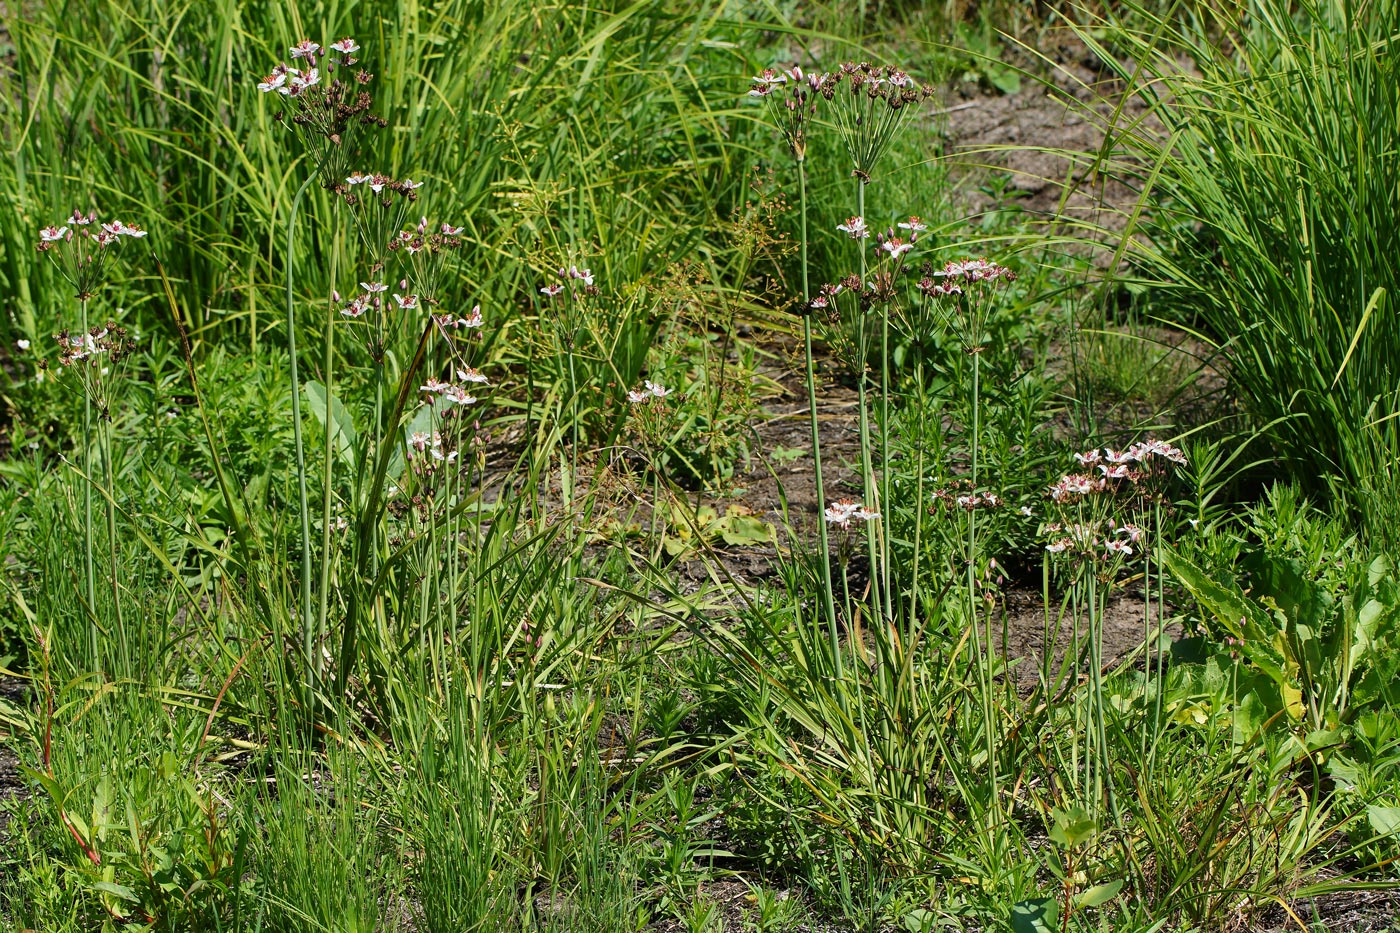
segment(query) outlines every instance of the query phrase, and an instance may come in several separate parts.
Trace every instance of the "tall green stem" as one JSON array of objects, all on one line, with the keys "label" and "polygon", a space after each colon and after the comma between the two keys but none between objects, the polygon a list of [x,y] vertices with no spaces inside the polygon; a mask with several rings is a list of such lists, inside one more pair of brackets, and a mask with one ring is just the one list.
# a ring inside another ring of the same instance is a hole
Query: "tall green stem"
[{"label": "tall green stem", "polygon": [[112,425],[109,410],[104,420],[102,435],[102,451],[106,490],[105,507],[109,552],[109,569],[114,612],[123,666],[131,660],[127,642],[127,635],[123,622],[120,597],[117,536],[113,456]]},{"label": "tall green stem", "polygon": [[[858,362],[860,369],[858,380],[859,429],[861,449],[862,483],[865,504],[882,513],[885,505],[877,489],[874,476],[868,400],[868,379],[869,331],[866,318],[857,305],[857,313],[861,315],[857,322],[858,336]],[[877,527],[866,538],[869,563],[872,619],[883,620],[881,591],[883,578],[880,567],[877,537],[881,530]],[[859,247],[859,265],[861,292],[865,291],[868,268],[865,245],[861,240],[856,240]],[[865,186],[861,178],[856,178],[856,215],[864,219]],[[885,521],[883,514],[879,522],[882,527]]]},{"label": "tall green stem", "polygon": [[311,603],[311,545],[307,483],[302,427],[296,336],[294,296],[294,230],[301,200],[317,173],[311,172],[302,183],[294,196],[287,227],[287,246],[285,259],[287,276],[286,288],[287,336],[290,367],[292,414],[298,482],[301,541],[300,602],[304,656],[309,671],[315,668],[315,632]]},{"label": "tall green stem", "polygon": [[327,313],[325,327],[324,374],[325,409],[323,443],[323,485],[321,563],[318,594],[318,610],[316,635],[317,642],[326,635],[329,604],[330,586],[333,489],[333,467],[335,456],[335,421],[333,407],[334,339],[337,312],[334,292],[341,241],[341,230],[337,223],[332,239],[330,267],[330,295],[327,302]]},{"label": "tall green stem", "polygon": [[[999,808],[999,781],[996,760],[996,743],[993,695],[993,645],[991,612],[987,613],[985,635],[974,637],[981,645],[983,712],[988,771],[990,779],[992,814],[997,813]],[[981,337],[979,329],[972,349],[973,372],[972,385],[971,494],[976,497],[978,486],[980,433],[980,361]],[[971,507],[968,511],[968,530],[967,581],[971,623],[975,626],[977,621],[978,591],[976,584],[976,509]]]},{"label": "tall green stem", "polygon": [[[816,390],[815,386],[812,321],[810,308],[806,308],[803,317],[806,385],[813,459],[819,545],[818,565],[823,589],[822,597],[829,634],[831,652],[836,676],[842,676],[843,667],[835,614],[835,603],[831,575],[829,538],[825,516],[825,503]],[[800,157],[797,161],[800,198],[800,252],[803,302],[805,306],[811,301],[808,260],[807,195],[805,161]]]},{"label": "tall green stem", "polygon": [[[84,565],[85,595],[89,611],[95,613],[95,576],[92,537],[92,480],[93,466],[92,443],[92,401],[90,393],[84,392],[83,438],[84,454]],[[85,298],[80,301],[80,312],[81,334],[86,335],[89,331],[88,302]],[[93,666],[101,666],[98,657],[98,628],[92,625],[90,633]]]}]

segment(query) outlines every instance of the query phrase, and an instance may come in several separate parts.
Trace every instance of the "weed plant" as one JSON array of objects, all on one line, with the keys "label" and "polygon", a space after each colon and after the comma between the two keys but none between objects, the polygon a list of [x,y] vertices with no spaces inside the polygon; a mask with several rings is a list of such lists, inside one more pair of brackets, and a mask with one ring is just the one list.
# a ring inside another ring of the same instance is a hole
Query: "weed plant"
[{"label": "weed plant", "polygon": [[[115,1],[6,11],[15,97],[0,113],[12,155],[0,241],[7,332],[28,343],[4,360],[11,451],[0,460],[2,749],[19,759],[21,792],[0,806],[0,926],[17,930],[718,930],[742,913],[742,928],[1115,930],[1216,929],[1339,887],[1386,884],[1400,822],[1394,767],[1395,569],[1373,543],[1285,486],[1246,509],[1223,494],[1249,448],[1214,437],[1079,436],[1044,359],[1067,283],[1022,228],[969,233],[928,161],[936,90],[891,64],[812,62],[893,14],[873,3],[849,36],[824,36],[747,7],[654,3],[547,7],[454,3],[427,9],[253,11],[216,2],[175,10]],[[816,494],[763,511],[730,500],[770,457],[763,405],[792,392]],[[1348,393],[1368,391],[1374,319],[1337,366]],[[1316,70],[1371,74],[1318,35]],[[759,378],[782,338],[802,348],[795,371]],[[850,444],[831,430],[833,397],[853,397]],[[766,46],[780,33],[807,49],[795,65],[789,53]],[[145,228],[91,217],[106,205]]]}]

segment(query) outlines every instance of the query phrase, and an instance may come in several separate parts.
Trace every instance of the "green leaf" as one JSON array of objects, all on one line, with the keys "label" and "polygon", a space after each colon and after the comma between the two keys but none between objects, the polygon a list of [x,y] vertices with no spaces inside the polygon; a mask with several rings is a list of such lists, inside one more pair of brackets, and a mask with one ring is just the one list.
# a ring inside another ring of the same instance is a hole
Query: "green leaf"
[{"label": "green leaf", "polygon": [[[350,467],[355,467],[355,449],[357,435],[351,416],[338,397],[333,394],[330,397],[330,403],[332,444],[338,457]],[[306,382],[304,386],[310,409],[323,428],[326,426],[327,408],[325,387],[315,380]]]},{"label": "green leaf", "polygon": [[1073,900],[1075,906],[1082,909],[1100,906],[1115,897],[1125,882],[1121,879],[1112,882],[1096,885],[1076,895]]},{"label": "green leaf", "polygon": [[776,538],[773,526],[752,515],[731,512],[723,519],[721,530],[721,539],[727,544],[733,546],[757,546],[771,543]]},{"label": "green leaf", "polygon": [[1395,836],[1400,835],[1400,807],[1392,807],[1372,805],[1367,808],[1368,820],[1373,830],[1380,836]]},{"label": "green leaf", "polygon": [[1056,898],[1041,898],[1030,900],[1024,900],[1013,905],[1011,913],[1011,925],[1013,933],[1056,933],[1059,929],[1059,906]]},{"label": "green leaf", "polygon": [[1063,810],[1053,809],[1054,824],[1049,833],[1049,838],[1054,842],[1064,847],[1075,848],[1092,838],[1097,829],[1095,822],[1084,807],[1077,805]]},{"label": "green leaf", "polygon": [[126,886],[106,881],[99,881],[91,884],[94,890],[110,894],[128,902],[140,904],[140,899],[133,890]]}]

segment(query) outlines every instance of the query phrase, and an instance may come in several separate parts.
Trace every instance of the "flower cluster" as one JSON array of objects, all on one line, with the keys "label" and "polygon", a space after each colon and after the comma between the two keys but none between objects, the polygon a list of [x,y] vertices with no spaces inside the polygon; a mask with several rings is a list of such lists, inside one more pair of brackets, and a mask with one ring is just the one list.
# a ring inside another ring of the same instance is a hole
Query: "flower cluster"
[{"label": "flower cluster", "polygon": [[654,400],[663,400],[674,391],[661,384],[646,379],[642,387],[629,390],[628,395],[628,401],[635,406]]},{"label": "flower cluster", "polygon": [[853,521],[860,522],[867,522],[879,518],[879,513],[868,509],[861,503],[855,500],[847,499],[840,499],[825,508],[824,518],[827,523],[841,529],[849,529]]},{"label": "flower cluster", "polygon": [[580,269],[577,265],[571,265],[567,268],[560,267],[556,273],[561,283],[550,283],[540,287],[539,292],[547,298],[555,298],[567,291],[576,299],[581,294],[594,295],[599,294],[599,289],[594,283],[594,275],[588,267]]},{"label": "flower cluster", "polygon": [[951,510],[972,511],[999,508],[1005,505],[1005,499],[991,492],[965,491],[955,486],[951,488],[933,492],[932,496],[935,501],[935,507],[941,505]]},{"label": "flower cluster", "polygon": [[96,365],[100,362],[115,364],[134,350],[134,344],[130,341],[127,331],[111,321],[104,326],[91,328],[90,332],[75,334],[63,331],[54,336],[59,349],[59,364],[66,368],[82,363]]},{"label": "flower cluster", "polygon": [[874,66],[867,62],[848,62],[841,65],[836,73],[823,75],[816,84],[820,95],[832,105],[836,124],[853,163],[853,175],[867,184],[875,167],[915,105],[933,96],[934,90],[928,86],[921,86],[907,74],[890,66]]},{"label": "flower cluster", "polygon": [[981,352],[994,297],[998,290],[1016,279],[1014,271],[993,261],[980,258],[947,262],[941,269],[935,269],[932,263],[923,263],[917,288],[925,299],[952,299],[936,312],[944,325],[956,331],[968,353]]},{"label": "flower cluster", "polygon": [[805,160],[807,141],[807,127],[816,114],[816,93],[830,75],[805,74],[799,66],[794,65],[793,69],[776,71],[769,69],[755,77],[748,93],[750,97],[766,100],[772,119],[782,133],[795,159],[800,162]]},{"label": "flower cluster", "polygon": [[355,134],[362,125],[386,126],[388,122],[372,113],[373,98],[364,88],[373,78],[362,68],[346,81],[334,76],[337,69],[347,70],[358,61],[353,54],[361,49],[353,38],[344,38],[324,47],[306,38],[290,48],[290,56],[299,66],[279,62],[257,86],[264,94],[276,93],[286,101],[286,109],[277,114],[278,120],[288,120],[311,153],[326,189],[340,191],[347,153]]},{"label": "flower cluster", "polygon": [[448,255],[460,249],[462,227],[456,227],[444,222],[434,231],[424,215],[415,227],[399,231],[387,246],[389,252],[400,254],[407,266],[407,274],[416,296],[431,305],[436,305]]},{"label": "flower cluster", "polygon": [[451,463],[457,459],[458,453],[455,449],[449,449],[441,433],[437,431],[428,432],[416,431],[410,434],[408,440],[409,453],[407,458],[411,461],[421,459],[421,455],[426,454],[432,461]]},{"label": "flower cluster", "polygon": [[38,252],[48,255],[65,280],[73,287],[79,300],[88,300],[104,280],[111,247],[124,237],[138,239],[146,236],[148,232],[135,225],[116,220],[106,223],[100,223],[95,210],[85,214],[76,208],[63,226],[53,225],[42,228],[39,232]]},{"label": "flower cluster", "polygon": [[995,262],[984,259],[970,259],[972,260],[951,261],[945,264],[944,268],[933,273],[934,277],[956,280],[960,279],[967,283],[994,282],[1000,280],[1015,281],[1015,272]]},{"label": "flower cluster", "polygon": [[1139,527],[1132,524],[1119,525],[1109,518],[1104,524],[1091,523],[1049,524],[1046,529],[1053,539],[1044,548],[1050,554],[1082,556],[1103,560],[1112,560],[1131,557],[1135,552],[1134,547],[1142,542],[1145,532]]}]

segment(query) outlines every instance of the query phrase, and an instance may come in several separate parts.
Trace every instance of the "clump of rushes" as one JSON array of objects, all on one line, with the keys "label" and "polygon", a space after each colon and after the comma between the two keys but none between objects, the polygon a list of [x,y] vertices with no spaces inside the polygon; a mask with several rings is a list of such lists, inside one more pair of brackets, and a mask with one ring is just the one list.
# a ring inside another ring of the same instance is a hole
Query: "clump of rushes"
[{"label": "clump of rushes", "polygon": [[[1073,632],[1071,650],[1063,668],[1075,665],[1074,675],[1077,682],[1081,648],[1078,622],[1081,604],[1087,613],[1087,645],[1082,646],[1090,688],[1083,723],[1078,726],[1083,738],[1083,760],[1072,762],[1072,788],[1089,798],[1090,812],[1096,817],[1105,802],[1117,814],[1117,805],[1107,761],[1106,709],[1102,689],[1102,619],[1111,590],[1128,561],[1148,554],[1148,532],[1133,520],[1146,504],[1154,510],[1154,535],[1160,533],[1160,493],[1172,469],[1187,462],[1181,450],[1166,442],[1147,439],[1124,450],[1094,449],[1074,454],[1078,469],[1060,476],[1046,491],[1056,520],[1045,525],[1047,555],[1068,575]],[[1041,677],[1046,688],[1063,678],[1064,671],[1052,678],[1048,651]],[[1145,615],[1144,643],[1150,642],[1150,618]],[[1162,660],[1159,649],[1156,661],[1160,680]],[[1145,589],[1151,591],[1150,566]],[[1046,645],[1051,644],[1047,618]],[[1077,759],[1079,745],[1072,746]]]},{"label": "clump of rushes", "polygon": [[830,564],[830,544],[826,524],[822,519],[825,508],[816,390],[810,281],[808,264],[809,242],[807,225],[806,158],[808,127],[815,117],[820,89],[831,76],[806,74],[795,64],[792,69],[780,71],[767,70],[754,78],[748,96],[765,101],[770,117],[781,133],[796,164],[799,182],[800,263],[801,270],[805,369],[820,545],[818,571],[821,584],[822,611],[827,621],[829,657],[838,676],[843,667],[835,614],[835,605]]},{"label": "clump of rushes", "polygon": [[[124,640],[117,574],[115,510],[111,436],[111,386],[118,362],[130,352],[131,346],[125,331],[110,322],[106,327],[89,327],[89,301],[106,282],[111,260],[123,240],[144,238],[148,232],[135,225],[116,220],[101,222],[93,209],[86,214],[76,208],[64,224],[48,226],[40,230],[37,251],[48,257],[62,278],[72,287],[79,306],[79,328],[75,335],[63,330],[56,337],[60,353],[60,366],[80,373],[84,399],[83,436],[84,480],[84,594],[90,611],[95,612],[96,578],[92,544],[93,412],[96,406],[103,426],[101,442],[105,469],[106,510],[112,595],[120,636]],[[96,642],[92,645],[94,662],[98,658]],[[91,627],[96,640],[97,626]]]}]

